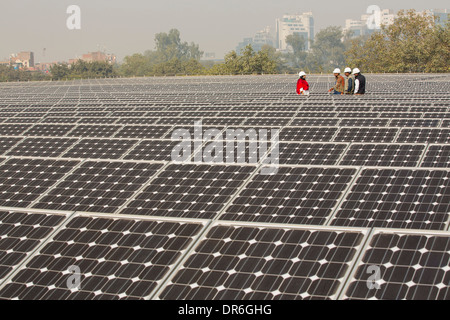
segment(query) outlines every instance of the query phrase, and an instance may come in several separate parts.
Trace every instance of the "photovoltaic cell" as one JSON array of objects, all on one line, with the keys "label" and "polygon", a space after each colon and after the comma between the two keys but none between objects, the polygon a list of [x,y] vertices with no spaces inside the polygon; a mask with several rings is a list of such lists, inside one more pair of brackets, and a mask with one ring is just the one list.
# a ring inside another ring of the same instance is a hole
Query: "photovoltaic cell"
[{"label": "photovoltaic cell", "polygon": [[77,125],[71,132],[67,134],[67,136],[74,137],[110,137],[114,135],[121,127],[120,126],[100,125]]},{"label": "photovoltaic cell", "polygon": [[[374,235],[346,291],[344,298],[349,299],[356,299],[399,300],[403,299],[412,300],[450,300],[449,278],[450,274],[450,237],[446,235],[409,234],[380,232]],[[367,284],[373,280],[368,278],[374,273],[367,270],[372,266],[378,267],[380,280],[376,283],[378,287],[369,288]]]},{"label": "photovoltaic cell", "polygon": [[114,136],[117,138],[139,138],[156,139],[160,139],[164,137],[168,130],[173,126],[145,126],[139,125],[137,126],[125,126]]},{"label": "photovoltaic cell", "polygon": [[346,153],[340,163],[340,165],[363,166],[380,166],[403,167],[415,167],[420,159],[426,145],[410,145],[402,144],[404,145],[386,144],[355,144],[350,146],[349,150]]},{"label": "photovoltaic cell", "polygon": [[360,118],[354,119],[356,118],[343,118],[339,123],[340,126],[348,126],[346,127],[353,126],[363,126],[378,127],[382,127],[387,125],[389,121],[389,119],[380,119],[374,118],[370,119]]},{"label": "photovoltaic cell", "polygon": [[124,156],[132,146],[138,142],[138,140],[110,139],[83,139],[77,143],[64,154],[63,157],[68,158],[79,158],[102,159],[118,159]]},{"label": "photovoltaic cell", "polygon": [[2,155],[10,149],[19,142],[23,138],[9,137],[0,137],[0,155]]},{"label": "photovoltaic cell", "polygon": [[57,157],[59,156],[77,141],[77,139],[65,138],[27,138],[21,142],[7,153],[8,156],[50,157]]},{"label": "photovoltaic cell", "polygon": [[7,136],[17,136],[22,134],[32,126],[24,124],[22,125],[17,124],[0,124],[0,135]]},{"label": "photovoltaic cell", "polygon": [[294,118],[290,125],[293,126],[335,126],[339,123],[339,119],[319,118]]},{"label": "photovoltaic cell", "polygon": [[[162,140],[143,140],[128,153],[123,159],[130,160],[142,160],[165,161],[172,161],[172,152],[176,145],[180,143],[180,141]],[[191,150],[194,151],[193,142],[191,145]]]},{"label": "photovoltaic cell", "polygon": [[[79,216],[73,219],[48,242],[0,291],[0,298],[17,299],[67,300],[105,299],[142,299],[148,297],[170,270],[200,230],[203,224],[197,223],[171,222],[85,217]],[[74,265],[78,266],[82,272],[79,288],[68,289],[67,284],[72,273],[69,268]]]},{"label": "photovoltaic cell", "polygon": [[370,128],[344,127],[340,129],[335,138],[334,141],[339,142],[393,142],[398,130],[397,128]]},{"label": "photovoltaic cell", "polygon": [[0,206],[21,207],[26,207],[57,182],[80,162],[77,161],[51,160],[39,159],[19,159],[13,158],[0,165]]},{"label": "photovoltaic cell", "polygon": [[331,223],[332,225],[341,226],[366,227],[379,227],[413,229],[422,229],[443,230],[449,218],[450,210],[450,186],[449,182],[450,172],[441,170],[418,170],[396,169],[364,169],[352,188],[351,192],[346,196]]},{"label": "photovoltaic cell", "polygon": [[339,128],[333,127],[288,127],[282,129],[279,136],[280,141],[312,141],[321,142],[330,141],[338,129]]},{"label": "photovoltaic cell", "polygon": [[162,216],[196,218],[206,218],[210,219],[216,216],[234,193],[238,190],[241,185],[250,175],[256,168],[252,166],[219,165],[189,164],[178,164],[168,166],[125,207],[120,213],[125,214],[149,215]]},{"label": "photovoltaic cell", "polygon": [[396,142],[411,143],[450,143],[450,129],[441,129],[423,128],[419,129],[405,128],[402,129],[398,138]]},{"label": "photovoltaic cell", "polygon": [[335,296],[355,256],[363,237],[361,232],[349,232],[260,227],[254,226],[233,226],[219,225],[213,227],[174,276],[159,296],[160,299],[181,300],[233,300],[316,299],[329,299]]},{"label": "photovoltaic cell", "polygon": [[326,168],[280,167],[275,174],[268,175],[256,174],[246,186],[242,188],[239,194],[220,217],[221,220],[299,224],[313,224],[320,225],[324,223],[354,175],[357,171],[352,168]]},{"label": "photovoltaic cell", "polygon": [[437,167],[450,168],[450,145],[430,145],[426,154],[423,160],[422,159],[421,167]]},{"label": "photovoltaic cell", "polygon": [[4,280],[9,273],[27,257],[29,253],[33,251],[55,228],[66,217],[59,215],[42,214],[32,213],[28,213],[9,211],[0,211],[0,281]]},{"label": "photovoltaic cell", "polygon": [[66,134],[75,127],[74,125],[54,124],[36,124],[25,133],[26,136],[63,136]]},{"label": "photovoltaic cell", "polygon": [[335,165],[337,161],[347,146],[347,144],[337,144],[315,143],[291,143],[279,142],[279,163],[283,165],[287,164],[292,165]]},{"label": "photovoltaic cell", "polygon": [[122,205],[158,171],[163,164],[134,163],[130,162],[99,162],[89,161],[84,163],[77,169],[63,180],[34,205],[35,208],[75,211],[95,212],[114,213]]}]

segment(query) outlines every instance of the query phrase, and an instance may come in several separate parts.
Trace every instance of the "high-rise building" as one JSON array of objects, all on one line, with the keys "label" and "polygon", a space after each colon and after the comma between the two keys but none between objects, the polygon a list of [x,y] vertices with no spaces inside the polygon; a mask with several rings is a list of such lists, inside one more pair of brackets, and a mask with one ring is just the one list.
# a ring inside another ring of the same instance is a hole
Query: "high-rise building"
[{"label": "high-rise building", "polygon": [[425,13],[431,15],[435,16],[437,18],[436,23],[442,26],[443,28],[449,19],[449,17],[450,11],[447,9],[432,9],[430,10],[426,10]]},{"label": "high-rise building", "polygon": [[260,31],[256,33],[256,35],[252,38],[244,38],[242,42],[240,42],[236,48],[236,52],[239,53],[249,44],[251,44],[253,49],[256,51],[260,51],[264,45],[267,45],[274,46],[274,42],[273,38],[271,34],[271,31],[269,26],[267,26],[267,27]]},{"label": "high-rise building", "polygon": [[293,15],[285,15],[280,19],[276,19],[276,46],[280,51],[284,51],[289,50],[288,45],[286,42],[286,38],[288,35],[297,34],[304,37],[306,41],[305,48],[309,50],[314,39],[314,20],[312,12],[305,12],[305,13]]},{"label": "high-rise building", "polygon": [[397,15],[390,9],[383,9],[378,12],[374,12],[373,14],[363,14],[359,20],[350,19],[346,19],[344,30],[343,28],[344,33],[350,32],[350,37],[357,37],[371,34],[375,31],[381,29],[381,25],[389,25],[393,24],[395,19]]}]

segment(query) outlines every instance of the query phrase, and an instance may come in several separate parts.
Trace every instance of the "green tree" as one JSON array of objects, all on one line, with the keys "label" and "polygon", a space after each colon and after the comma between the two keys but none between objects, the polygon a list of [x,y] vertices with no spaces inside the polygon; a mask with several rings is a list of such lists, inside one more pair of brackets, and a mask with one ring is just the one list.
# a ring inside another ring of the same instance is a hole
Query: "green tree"
[{"label": "green tree", "polygon": [[204,69],[200,63],[200,60],[203,54],[198,45],[192,42],[190,43],[181,41],[180,32],[176,29],[172,29],[167,33],[159,33],[155,35],[155,46],[156,50],[148,50],[141,54],[136,54],[125,57],[124,62],[119,69],[121,74],[125,76],[165,75],[188,74],[200,74],[204,72]]},{"label": "green tree", "polygon": [[450,33],[449,35],[450,24],[448,23],[443,27],[436,24],[433,17],[425,14],[421,14],[413,10],[399,12],[393,24],[388,26],[383,25],[380,31],[373,33],[367,40],[361,39],[352,40],[352,45],[347,52],[347,60],[348,64],[358,66],[364,70],[374,72],[449,72],[450,51]]},{"label": "green tree", "polygon": [[292,52],[286,54],[285,57],[289,66],[292,71],[300,69],[306,69],[306,62],[308,54],[306,51],[306,39],[302,36],[295,33],[286,37],[286,43],[292,48]]},{"label": "green tree", "polygon": [[343,41],[344,35],[341,27],[331,26],[322,30],[316,34],[314,43],[312,44],[310,53],[308,54],[306,63],[308,71],[323,72],[331,72],[334,68],[342,66],[345,64],[345,45]]}]

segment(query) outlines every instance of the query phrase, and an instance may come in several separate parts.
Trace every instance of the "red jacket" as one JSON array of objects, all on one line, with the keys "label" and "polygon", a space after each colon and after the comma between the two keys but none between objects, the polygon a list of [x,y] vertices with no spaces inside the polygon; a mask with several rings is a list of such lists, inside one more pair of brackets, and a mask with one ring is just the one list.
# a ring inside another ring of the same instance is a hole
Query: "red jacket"
[{"label": "red jacket", "polygon": [[300,89],[303,88],[303,90],[309,90],[309,85],[307,81],[301,78],[299,78],[297,84],[297,88],[296,90],[297,94],[300,94]]}]

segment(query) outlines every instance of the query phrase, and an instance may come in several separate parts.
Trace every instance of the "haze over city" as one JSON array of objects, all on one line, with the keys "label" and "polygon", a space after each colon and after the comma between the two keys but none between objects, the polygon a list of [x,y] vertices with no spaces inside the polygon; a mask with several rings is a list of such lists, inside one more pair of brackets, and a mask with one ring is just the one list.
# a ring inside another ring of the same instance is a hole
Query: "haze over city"
[{"label": "haze over city", "polygon": [[[182,40],[199,44],[202,51],[215,53],[217,58],[222,58],[226,52],[233,50],[244,37],[251,37],[258,31],[267,26],[274,28],[276,19],[287,13],[292,14],[308,11],[314,12],[315,33],[330,25],[343,26],[346,18],[357,19],[366,12],[368,6],[373,4],[396,11],[411,8],[418,10],[437,8],[446,8],[448,2],[443,0],[415,1],[400,0],[395,2],[384,0],[343,1],[343,5],[336,7],[334,1],[328,0],[319,1],[271,0],[220,1],[214,0],[199,0],[185,1],[179,0],[157,1],[130,0],[60,1],[44,0],[40,1],[25,0],[18,2],[11,1],[3,3],[0,15],[0,35],[2,42],[0,49],[0,60],[8,58],[11,53],[22,51],[34,51],[36,62],[61,61],[80,56],[84,53],[98,50],[114,53],[121,62],[125,56],[154,48],[154,34],[161,32],[167,32],[174,27],[180,30]],[[66,21],[69,15],[65,11],[69,5],[78,5],[81,9],[81,30],[69,30],[66,26]]]}]

